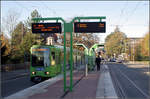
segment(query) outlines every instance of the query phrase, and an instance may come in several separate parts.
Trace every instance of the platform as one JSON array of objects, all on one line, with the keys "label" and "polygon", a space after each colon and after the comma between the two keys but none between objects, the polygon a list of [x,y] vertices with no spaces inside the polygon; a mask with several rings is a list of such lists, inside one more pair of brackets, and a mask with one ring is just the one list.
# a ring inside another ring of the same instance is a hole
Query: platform
[{"label": "platform", "polygon": [[[101,66],[101,71],[93,71],[89,72],[87,76],[84,75],[84,71],[75,71],[73,74],[73,85],[74,83],[73,91],[71,92],[67,91],[69,92],[64,93],[63,88],[63,75],[60,75],[51,79],[45,81],[29,88],[23,90],[19,92],[5,98],[3,99],[98,99],[109,98],[107,99],[114,98],[118,98],[113,85],[110,74],[109,75],[109,70],[106,64]],[[67,73],[67,84],[69,84],[69,73]]]}]

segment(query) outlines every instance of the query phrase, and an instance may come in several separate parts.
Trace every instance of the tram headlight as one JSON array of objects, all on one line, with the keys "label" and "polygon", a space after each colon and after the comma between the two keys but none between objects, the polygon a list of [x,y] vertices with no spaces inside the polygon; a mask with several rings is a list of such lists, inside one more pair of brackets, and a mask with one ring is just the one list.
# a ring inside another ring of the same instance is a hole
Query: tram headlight
[{"label": "tram headlight", "polygon": [[35,72],[32,72],[33,75],[35,75]]},{"label": "tram headlight", "polygon": [[49,73],[50,72],[46,72],[47,76]]}]

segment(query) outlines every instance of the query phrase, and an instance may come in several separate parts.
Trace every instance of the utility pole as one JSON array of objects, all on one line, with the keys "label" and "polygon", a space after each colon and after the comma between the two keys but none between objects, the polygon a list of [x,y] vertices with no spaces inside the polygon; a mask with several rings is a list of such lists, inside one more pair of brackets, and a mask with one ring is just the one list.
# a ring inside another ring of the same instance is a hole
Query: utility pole
[{"label": "utility pole", "polygon": [[23,41],[24,29],[23,22],[21,26],[23,27],[21,27],[22,29],[22,43]]},{"label": "utility pole", "polygon": [[135,40],[133,40],[133,64],[134,62],[134,58],[135,56],[134,57],[135,53],[134,44],[135,44]]},{"label": "utility pole", "polygon": [[[22,41],[21,41],[23,44],[23,40],[24,30],[23,22],[21,26],[22,32]],[[26,56],[25,53],[27,52],[24,52],[24,64],[26,60]]]}]

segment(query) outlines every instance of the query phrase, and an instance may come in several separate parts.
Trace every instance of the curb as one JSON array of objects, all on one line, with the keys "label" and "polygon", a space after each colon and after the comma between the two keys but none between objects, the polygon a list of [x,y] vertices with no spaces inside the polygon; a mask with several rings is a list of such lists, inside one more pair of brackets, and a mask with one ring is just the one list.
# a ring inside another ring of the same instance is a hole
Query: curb
[{"label": "curb", "polygon": [[114,86],[112,82],[112,79],[110,75],[108,66],[107,65],[103,65],[103,67],[101,71],[99,72],[101,73],[99,78],[98,85],[96,93],[96,99],[113,99],[111,98],[115,99],[118,99],[118,97],[115,90]]},{"label": "curb", "polygon": [[[28,97],[34,95],[35,94],[42,93],[47,91],[45,88],[55,83],[63,78],[63,74],[59,74],[59,75],[53,78],[52,78],[40,83],[33,86],[20,91],[9,96],[3,98],[6,99],[28,99]],[[69,72],[67,72],[66,76],[70,75],[69,74]]]}]

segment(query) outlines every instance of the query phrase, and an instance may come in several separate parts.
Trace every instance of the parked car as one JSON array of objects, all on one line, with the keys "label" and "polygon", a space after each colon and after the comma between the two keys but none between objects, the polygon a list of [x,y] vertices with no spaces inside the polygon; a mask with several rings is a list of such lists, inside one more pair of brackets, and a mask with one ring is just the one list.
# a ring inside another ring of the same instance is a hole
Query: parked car
[{"label": "parked car", "polygon": [[115,58],[111,58],[110,61],[111,62],[116,62],[116,59]]},{"label": "parked car", "polygon": [[124,59],[122,55],[118,55],[118,58],[116,60],[117,63],[122,63]]},{"label": "parked car", "polygon": [[118,63],[122,63],[124,61],[120,59],[117,59],[116,62]]}]

